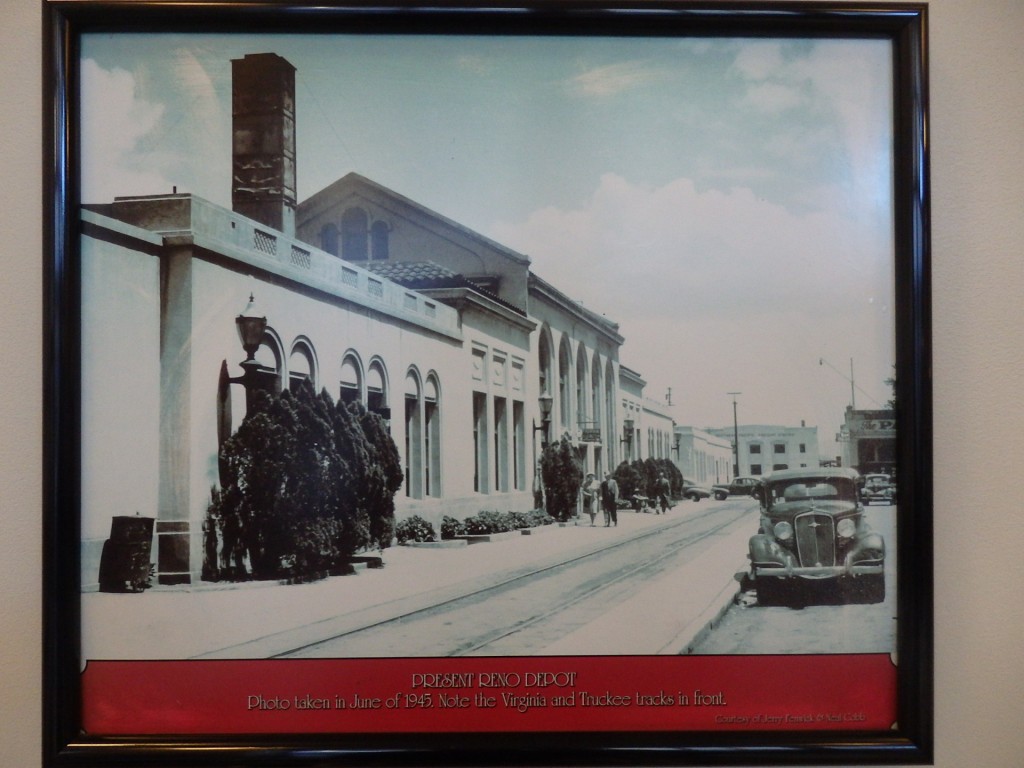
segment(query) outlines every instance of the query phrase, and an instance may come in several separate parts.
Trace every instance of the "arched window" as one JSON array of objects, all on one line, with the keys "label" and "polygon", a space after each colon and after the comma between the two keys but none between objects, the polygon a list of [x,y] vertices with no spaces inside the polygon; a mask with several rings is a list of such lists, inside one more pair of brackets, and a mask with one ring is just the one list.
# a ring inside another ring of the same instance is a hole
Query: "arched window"
[{"label": "arched window", "polygon": [[358,358],[354,353],[348,353],[343,358],[341,367],[340,390],[340,402],[351,403],[361,400],[363,379],[362,374],[362,367]]},{"label": "arched window", "polygon": [[409,370],[405,380],[405,444],[405,494],[413,498],[423,498],[423,437],[421,403],[421,390],[419,377],[414,368]]},{"label": "arched window", "polygon": [[254,389],[266,391],[273,394],[280,394],[283,387],[282,379],[284,356],[281,342],[271,329],[267,329],[259,347],[255,354],[255,358],[259,364],[258,374],[255,380]]},{"label": "arched window", "polygon": [[427,378],[424,388],[424,435],[425,439],[424,452],[426,459],[425,465],[424,492],[426,496],[437,497],[441,495],[441,436],[440,391],[436,374],[431,373]]},{"label": "arched window", "polygon": [[349,208],[343,214],[341,220],[342,258],[353,261],[362,261],[367,259],[368,245],[368,218],[366,212],[359,208]]},{"label": "arched window", "polygon": [[602,409],[601,392],[600,358],[595,351],[592,362],[591,369],[591,394],[590,417],[593,423],[594,429],[600,429],[603,421],[601,413]]},{"label": "arched window", "polygon": [[539,335],[538,342],[538,395],[551,395],[551,367],[552,363],[551,344],[550,336],[546,329],[542,328]]},{"label": "arched window", "polygon": [[294,389],[300,381],[308,381],[316,391],[317,381],[315,355],[311,345],[306,339],[299,339],[293,345],[288,365],[289,389]]},{"label": "arched window", "polygon": [[616,432],[615,406],[617,397],[615,382],[614,368],[611,360],[607,360],[605,368],[604,384],[606,388],[604,392],[606,431],[609,453],[608,457],[609,467],[615,467],[618,462],[617,458],[620,444],[619,436]]},{"label": "arched window", "polygon": [[372,260],[387,260],[389,257],[389,226],[384,221],[376,221],[372,226],[370,230],[371,256]]},{"label": "arched window", "polygon": [[576,380],[575,399],[577,418],[576,417],[577,426],[582,428],[587,419],[587,408],[589,400],[587,396],[587,367],[586,350],[582,342],[580,342],[577,349],[576,364]]},{"label": "arched window", "polygon": [[339,256],[339,235],[337,227],[332,222],[321,228],[320,237],[321,249],[335,256]]},{"label": "arched window", "polygon": [[379,359],[371,360],[366,379],[366,405],[368,410],[382,416],[386,419],[390,419],[390,410],[388,406],[388,399],[386,370],[383,364]]},{"label": "arched window", "polygon": [[569,343],[567,337],[563,336],[560,345],[558,367],[558,383],[559,389],[558,396],[559,410],[560,408],[559,422],[563,430],[569,430],[572,423],[570,411],[571,407],[571,392],[570,388],[571,362]]}]

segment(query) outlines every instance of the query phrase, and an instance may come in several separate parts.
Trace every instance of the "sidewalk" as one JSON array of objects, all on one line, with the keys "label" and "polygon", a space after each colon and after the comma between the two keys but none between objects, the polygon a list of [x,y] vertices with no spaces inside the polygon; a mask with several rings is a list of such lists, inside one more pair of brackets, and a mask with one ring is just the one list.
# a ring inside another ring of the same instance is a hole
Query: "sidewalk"
[{"label": "sidewalk", "polygon": [[[425,605],[459,596],[486,583],[500,581],[517,571],[530,569],[599,548],[612,537],[621,538],[701,510],[703,505],[681,502],[666,516],[620,511],[618,528],[585,525],[547,526],[524,535],[454,548],[391,547],[383,552],[384,567],[307,584],[289,585],[262,582],[170,588],[156,587],[139,594],[86,593],[82,595],[82,657],[86,659],[264,658],[350,627],[361,626]],[[587,648],[598,654],[679,653],[706,624],[726,607],[738,588],[732,575],[745,565],[746,542],[751,530],[749,521],[741,521],[731,527],[686,568],[651,583],[639,598],[619,606],[579,631],[588,634]],[[541,652],[545,655],[574,654],[581,646],[573,634]],[[653,606],[657,619],[648,616]],[[641,637],[635,628],[645,627]]]}]

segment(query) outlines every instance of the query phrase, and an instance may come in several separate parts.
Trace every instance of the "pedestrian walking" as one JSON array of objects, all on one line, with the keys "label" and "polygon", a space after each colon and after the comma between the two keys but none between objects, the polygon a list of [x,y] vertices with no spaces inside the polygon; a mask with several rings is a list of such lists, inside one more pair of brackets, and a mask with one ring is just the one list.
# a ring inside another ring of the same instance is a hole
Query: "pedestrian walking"
[{"label": "pedestrian walking", "polygon": [[591,527],[595,526],[595,520],[598,506],[600,502],[600,485],[597,480],[594,473],[587,473],[584,484],[582,489],[583,497],[582,501],[584,512],[589,515]]},{"label": "pedestrian walking", "polygon": [[605,472],[605,478],[600,485],[600,492],[602,508],[604,513],[605,527],[609,527],[610,525],[617,526],[617,506],[619,490],[617,483],[610,472]]},{"label": "pedestrian walking", "polygon": [[658,500],[658,514],[664,514],[671,505],[669,500],[671,489],[670,482],[662,471],[657,481],[656,487]]}]

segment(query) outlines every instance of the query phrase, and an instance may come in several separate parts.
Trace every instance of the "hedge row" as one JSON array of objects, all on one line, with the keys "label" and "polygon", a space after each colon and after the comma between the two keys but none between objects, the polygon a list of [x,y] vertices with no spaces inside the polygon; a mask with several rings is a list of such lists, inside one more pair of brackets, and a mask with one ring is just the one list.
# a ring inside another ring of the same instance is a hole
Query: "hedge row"
[{"label": "hedge row", "polygon": [[[541,508],[526,512],[513,511],[503,512],[487,510],[461,520],[445,515],[441,524],[441,540],[450,540],[459,536],[498,533],[531,528],[554,523],[556,521]],[[438,540],[434,526],[428,521],[417,515],[398,521],[395,531],[396,539],[399,545],[411,542],[429,542]]]}]

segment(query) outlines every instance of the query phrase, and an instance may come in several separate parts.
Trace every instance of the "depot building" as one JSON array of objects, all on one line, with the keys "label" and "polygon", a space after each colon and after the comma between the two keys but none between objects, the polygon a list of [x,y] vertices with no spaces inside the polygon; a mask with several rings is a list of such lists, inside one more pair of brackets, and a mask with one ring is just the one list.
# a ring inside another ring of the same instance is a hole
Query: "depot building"
[{"label": "depot building", "polygon": [[[385,418],[402,458],[406,482],[396,501],[398,518],[419,514],[438,527],[443,514],[459,518],[485,510],[525,510],[532,507],[541,444],[567,435],[588,472],[614,468],[624,456],[619,355],[623,340],[616,323],[585,307],[534,272],[529,258],[358,174],[351,173],[304,201],[295,200],[295,70],[287,60],[268,52],[233,61],[232,210],[177,192],[86,203],[81,213],[81,457],[82,585],[86,590],[97,583],[100,554],[114,515],[155,517],[155,561],[160,584],[198,581],[202,563],[202,528],[213,488],[218,486],[218,448],[243,420],[248,389],[279,391],[306,379],[338,400],[361,401]],[[257,317],[266,321],[249,349],[239,335],[243,320]]]}]

